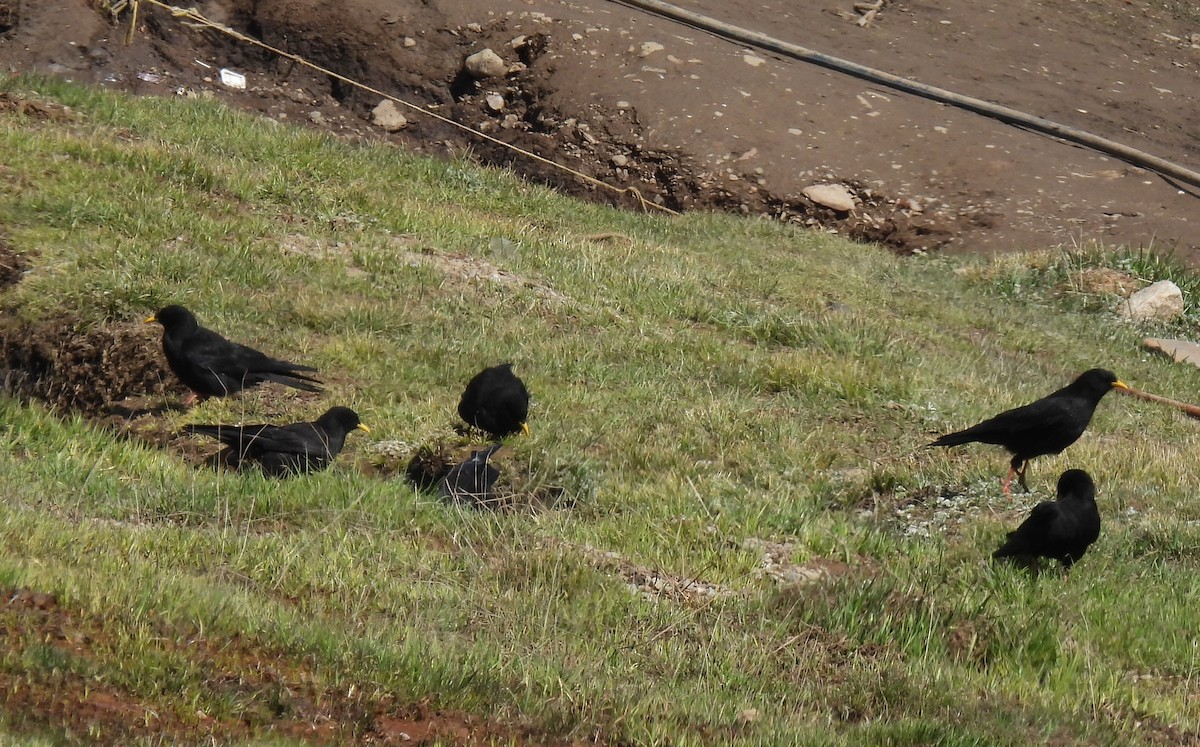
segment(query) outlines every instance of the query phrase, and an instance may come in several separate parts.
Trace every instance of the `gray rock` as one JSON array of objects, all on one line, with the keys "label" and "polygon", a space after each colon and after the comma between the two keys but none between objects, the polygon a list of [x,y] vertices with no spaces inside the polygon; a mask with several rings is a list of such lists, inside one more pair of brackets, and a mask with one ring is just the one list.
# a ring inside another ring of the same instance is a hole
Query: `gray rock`
[{"label": "gray rock", "polygon": [[1134,293],[1125,301],[1120,304],[1117,311],[1123,317],[1136,321],[1145,321],[1149,320],[1168,321],[1178,318],[1183,314],[1184,306],[1182,291],[1172,281],[1162,280]]},{"label": "gray rock", "polygon": [[395,132],[407,126],[407,120],[404,116],[396,107],[393,101],[389,99],[385,99],[372,110],[372,123],[388,132]]},{"label": "gray rock", "polygon": [[801,193],[809,199],[818,204],[840,212],[848,212],[854,209],[856,203],[853,195],[843,184],[817,184],[804,188]]},{"label": "gray rock", "polygon": [[464,63],[464,68],[468,74],[477,79],[495,78],[504,76],[508,70],[508,64],[489,47],[467,57]]},{"label": "gray rock", "polygon": [[489,94],[485,100],[489,109],[497,112],[503,110],[506,104],[504,97],[498,94]]}]

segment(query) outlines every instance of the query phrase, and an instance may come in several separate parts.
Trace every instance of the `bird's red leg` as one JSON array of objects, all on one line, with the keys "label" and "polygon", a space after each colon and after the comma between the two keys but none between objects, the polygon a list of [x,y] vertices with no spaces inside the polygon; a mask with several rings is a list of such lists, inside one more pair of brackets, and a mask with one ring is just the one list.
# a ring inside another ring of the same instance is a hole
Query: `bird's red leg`
[{"label": "bird's red leg", "polygon": [[182,404],[186,407],[191,407],[195,405],[199,402],[199,396],[196,392],[192,391],[182,400]]},{"label": "bird's red leg", "polygon": [[1003,494],[1007,496],[1011,494],[1010,486],[1012,478],[1014,474],[1014,470],[1011,466],[1002,484],[1002,488]]}]

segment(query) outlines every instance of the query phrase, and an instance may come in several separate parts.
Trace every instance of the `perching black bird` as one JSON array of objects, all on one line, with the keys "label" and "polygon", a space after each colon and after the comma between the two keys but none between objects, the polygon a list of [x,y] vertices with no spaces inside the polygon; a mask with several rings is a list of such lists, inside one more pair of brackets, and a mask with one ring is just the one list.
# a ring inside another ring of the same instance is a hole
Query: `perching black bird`
[{"label": "perching black bird", "polygon": [[280,476],[324,470],[342,450],[347,433],[356,429],[370,432],[353,410],[341,406],[331,408],[315,421],[281,425],[185,425],[184,432],[207,436],[220,440],[228,447],[219,454],[221,463],[239,469],[247,461],[257,463],[267,475]]},{"label": "perching black bird", "polygon": [[257,350],[228,340],[219,334],[201,326],[194,315],[182,306],[172,305],[163,308],[146,319],[145,323],[157,322],[163,326],[163,350],[170,368],[193,393],[188,399],[190,404],[198,398],[225,396],[268,381],[311,392],[322,392],[319,380],[299,372],[316,372],[315,368],[270,357]]},{"label": "perching black bird", "polygon": [[503,445],[498,443],[481,450],[473,451],[469,459],[455,466],[441,482],[439,486],[440,497],[459,503],[486,507],[494,504],[493,487],[500,475],[500,471],[488,463],[489,458]]},{"label": "perching black bird", "polygon": [[524,383],[511,371],[511,362],[484,369],[469,381],[458,406],[458,413],[465,422],[479,428],[497,439],[519,432],[529,433],[526,421],[528,415],[529,395]]},{"label": "perching black bird", "polygon": [[1061,474],[1057,486],[1057,500],[1038,503],[1016,530],[1008,533],[1006,542],[993,553],[993,558],[1009,558],[1033,565],[1039,557],[1057,559],[1067,570],[1082,557],[1086,550],[1099,536],[1101,521],[1095,498],[1095,486],[1091,477],[1084,470],[1072,469]]},{"label": "perching black bird", "polygon": [[1057,454],[1075,442],[1087,427],[1099,402],[1111,388],[1129,388],[1111,372],[1103,369],[1091,369],[1082,374],[1066,387],[1027,405],[1006,411],[967,429],[942,436],[928,446],[952,446],[975,442],[1000,445],[1013,454],[1009,472],[1003,483],[1003,491],[1008,494],[1013,474],[1018,476],[1021,487],[1027,491],[1025,472],[1028,460],[1041,455]]}]

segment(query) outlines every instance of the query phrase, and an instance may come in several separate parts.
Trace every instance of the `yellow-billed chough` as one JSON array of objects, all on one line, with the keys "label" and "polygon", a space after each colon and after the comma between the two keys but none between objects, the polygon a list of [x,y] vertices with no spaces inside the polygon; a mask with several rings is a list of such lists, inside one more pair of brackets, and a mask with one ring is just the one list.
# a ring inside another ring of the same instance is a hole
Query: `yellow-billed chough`
[{"label": "yellow-billed chough", "polygon": [[316,372],[315,368],[273,358],[247,346],[232,342],[215,332],[201,326],[190,311],[180,305],[171,305],[161,309],[144,321],[148,323],[157,322],[163,326],[163,348],[169,367],[195,395],[189,399],[228,395],[270,381],[313,393],[322,391],[319,380],[299,372]]},{"label": "yellow-billed chough", "polygon": [[502,438],[514,433],[529,431],[526,421],[528,415],[529,395],[524,383],[511,371],[511,362],[484,369],[469,381],[458,405],[458,413],[463,420],[497,438]]},{"label": "yellow-billed chough", "polygon": [[219,463],[239,469],[247,462],[256,463],[267,475],[278,476],[324,470],[342,449],[348,432],[357,429],[370,432],[353,410],[341,406],[331,408],[315,421],[281,425],[185,425],[184,432],[208,436],[219,440],[228,447],[219,454]]},{"label": "yellow-billed chough", "polygon": [[1069,469],[1060,476],[1057,486],[1057,500],[1038,503],[1016,530],[1008,533],[1005,543],[993,553],[993,558],[1011,558],[1025,564],[1036,566],[1037,559],[1041,557],[1057,559],[1068,571],[1072,564],[1080,559],[1088,548],[1099,536],[1101,521],[1095,498],[1095,486],[1091,477],[1083,470]]},{"label": "yellow-billed chough", "polygon": [[1057,454],[1075,442],[1086,429],[1100,400],[1112,388],[1129,388],[1111,372],[1103,369],[1091,369],[1082,374],[1066,387],[1027,405],[1006,411],[967,429],[942,436],[928,446],[952,446],[975,442],[1000,445],[1013,454],[1009,472],[1003,483],[1004,492],[1008,493],[1013,474],[1017,475],[1021,486],[1027,491],[1025,472],[1028,460],[1045,454]]},{"label": "yellow-billed chough", "polygon": [[495,502],[493,487],[501,472],[487,462],[492,455],[503,446],[498,443],[481,450],[472,451],[470,458],[452,468],[439,485],[439,493],[441,497],[457,503],[485,507],[493,506]]}]

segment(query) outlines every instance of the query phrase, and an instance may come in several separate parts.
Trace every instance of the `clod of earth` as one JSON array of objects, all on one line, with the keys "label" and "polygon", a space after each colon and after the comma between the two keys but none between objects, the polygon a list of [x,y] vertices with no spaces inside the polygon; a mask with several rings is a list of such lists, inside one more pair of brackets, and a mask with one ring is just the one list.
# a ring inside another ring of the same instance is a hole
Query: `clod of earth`
[{"label": "clod of earth", "polygon": [[61,411],[77,411],[90,415],[102,414],[109,404],[132,396],[180,391],[157,351],[155,340],[138,325],[116,324],[89,326],[77,318],[66,316],[30,323],[11,317],[0,319],[0,371],[6,392],[22,398],[40,400]]}]

